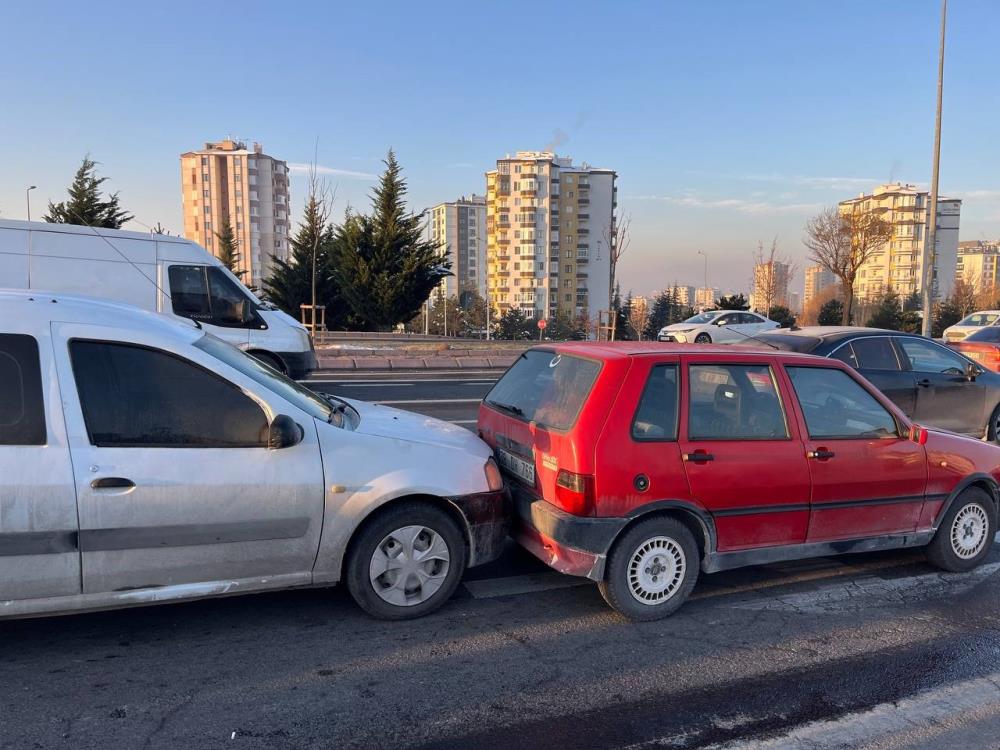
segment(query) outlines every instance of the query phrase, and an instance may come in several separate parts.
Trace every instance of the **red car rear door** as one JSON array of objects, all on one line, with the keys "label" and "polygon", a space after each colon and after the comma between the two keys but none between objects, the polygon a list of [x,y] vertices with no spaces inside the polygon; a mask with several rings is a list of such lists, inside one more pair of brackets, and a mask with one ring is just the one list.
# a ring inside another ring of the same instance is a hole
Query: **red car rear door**
[{"label": "red car rear door", "polygon": [[813,364],[796,365],[786,364],[784,369],[797,399],[797,418],[804,440],[812,486],[811,509],[807,541],[814,542],[859,538],[911,531],[916,528],[927,485],[925,449],[902,432],[902,427],[886,406],[864,385],[845,369]]},{"label": "red car rear door", "polygon": [[679,444],[691,494],[715,519],[719,551],[801,543],[805,541],[809,515],[810,473],[797,427],[786,405],[787,396],[779,388],[775,370],[768,359],[758,357],[736,362],[731,355],[691,356],[683,360],[682,414]]}]

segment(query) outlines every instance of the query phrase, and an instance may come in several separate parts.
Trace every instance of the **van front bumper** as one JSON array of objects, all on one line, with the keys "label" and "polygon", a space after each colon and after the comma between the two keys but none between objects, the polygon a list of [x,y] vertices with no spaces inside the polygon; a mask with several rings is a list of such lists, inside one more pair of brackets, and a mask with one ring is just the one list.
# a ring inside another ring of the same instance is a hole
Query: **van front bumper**
[{"label": "van front bumper", "polygon": [[306,351],[304,352],[275,352],[276,356],[280,357],[285,366],[288,377],[292,379],[301,379],[318,368],[318,361],[314,351]]},{"label": "van front bumper", "polygon": [[527,550],[554,569],[564,574],[580,576],[599,581],[603,579],[607,554],[615,538],[628,521],[622,518],[596,518],[575,516],[559,509],[544,500],[532,498],[522,493],[515,492],[514,497],[515,514],[513,536]]},{"label": "van front bumper", "polygon": [[510,494],[506,488],[498,491],[471,494],[449,498],[450,503],[462,514],[468,533],[470,546],[468,567],[484,564],[498,558],[510,531],[511,517],[511,501]]}]

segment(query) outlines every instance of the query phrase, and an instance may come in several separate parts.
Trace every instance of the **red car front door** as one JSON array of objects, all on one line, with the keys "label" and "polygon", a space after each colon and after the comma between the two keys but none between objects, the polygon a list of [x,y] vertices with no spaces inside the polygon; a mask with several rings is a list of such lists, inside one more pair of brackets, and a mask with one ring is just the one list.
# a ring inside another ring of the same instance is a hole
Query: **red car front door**
[{"label": "red car front door", "polygon": [[798,400],[800,427],[803,433],[812,487],[811,508],[807,541],[816,542],[869,537],[913,531],[916,527],[925,496],[927,481],[925,448],[901,433],[897,420],[875,395],[845,370],[820,366],[786,366],[785,370]]},{"label": "red car front door", "polygon": [[692,497],[714,517],[719,551],[802,543],[806,537],[809,515],[810,475],[800,438],[770,363],[762,360],[733,363],[731,356],[689,358],[685,368],[680,448]]}]

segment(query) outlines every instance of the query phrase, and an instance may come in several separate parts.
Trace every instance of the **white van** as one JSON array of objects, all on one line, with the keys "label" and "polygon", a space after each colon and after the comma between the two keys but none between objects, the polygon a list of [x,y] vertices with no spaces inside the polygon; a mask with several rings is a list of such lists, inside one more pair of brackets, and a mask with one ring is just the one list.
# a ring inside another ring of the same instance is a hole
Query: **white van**
[{"label": "white van", "polygon": [[179,237],[42,222],[0,221],[0,288],[44,290],[88,295],[127,303],[151,311],[198,321],[206,330],[294,378],[300,378],[316,368],[316,356],[307,329],[285,313],[258,299],[221,262],[198,244]]},{"label": "white van", "polygon": [[382,406],[319,396],[189,322],[174,321],[124,304],[39,292],[0,292],[0,618],[73,612],[303,586],[327,586],[343,580],[358,603],[376,617],[399,619],[425,614],[449,599],[467,567],[497,558],[507,534],[510,502],[489,447],[469,430],[435,419]]}]

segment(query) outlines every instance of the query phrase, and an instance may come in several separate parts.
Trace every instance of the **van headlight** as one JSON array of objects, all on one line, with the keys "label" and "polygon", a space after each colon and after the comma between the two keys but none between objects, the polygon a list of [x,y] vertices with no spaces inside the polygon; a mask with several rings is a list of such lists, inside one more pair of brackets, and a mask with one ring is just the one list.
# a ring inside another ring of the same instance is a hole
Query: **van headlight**
[{"label": "van headlight", "polygon": [[489,491],[498,491],[503,489],[503,480],[495,460],[491,457],[486,463],[484,469]]}]

